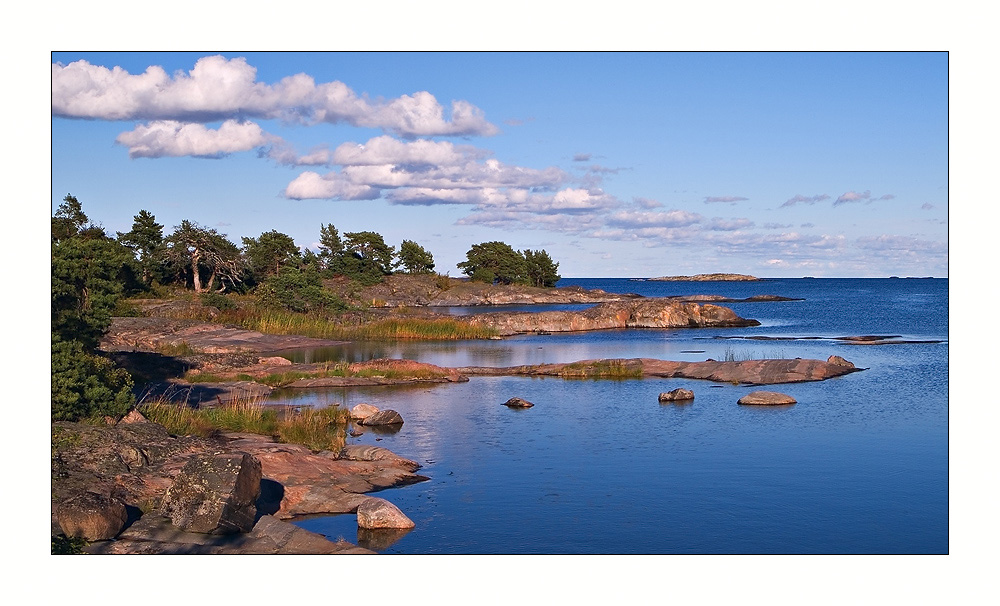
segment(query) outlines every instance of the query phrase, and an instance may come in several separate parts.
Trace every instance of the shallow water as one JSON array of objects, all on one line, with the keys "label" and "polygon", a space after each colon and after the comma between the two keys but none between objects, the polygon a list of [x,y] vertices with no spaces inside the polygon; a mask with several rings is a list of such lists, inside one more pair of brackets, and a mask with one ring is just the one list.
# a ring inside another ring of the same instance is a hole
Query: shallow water
[{"label": "shallow water", "polygon": [[[714,337],[751,335],[831,337],[864,334],[897,334],[916,339],[947,339],[947,280],[839,280],[817,279],[738,283],[684,283],[589,280],[565,281],[593,288],[650,295],[719,294],[739,298],[763,293],[807,298],[800,302],[731,304],[738,314],[764,322],[755,328],[611,331],[454,343],[357,344],[329,353],[346,360],[401,356],[442,365],[510,365],[610,357],[651,357],[686,360],[762,357],[826,357],[836,353],[869,370],[822,382],[767,387],[794,396],[800,403],[786,408],[739,407],[735,401],[755,388],[680,379],[605,381],[480,376],[462,384],[275,392],[272,402],[352,406],[363,401],[399,411],[406,421],[397,433],[367,433],[349,442],[380,445],[421,463],[430,481],[381,493],[416,522],[416,528],[381,551],[405,553],[946,553],[948,549],[947,421],[948,343],[856,346],[829,340],[763,341],[723,340]],[[355,515],[300,519],[296,524],[331,537],[358,541]],[[678,387],[692,389],[697,397],[692,404],[658,404],[657,394]],[[500,404],[515,395],[537,404],[529,410],[511,410]]]}]

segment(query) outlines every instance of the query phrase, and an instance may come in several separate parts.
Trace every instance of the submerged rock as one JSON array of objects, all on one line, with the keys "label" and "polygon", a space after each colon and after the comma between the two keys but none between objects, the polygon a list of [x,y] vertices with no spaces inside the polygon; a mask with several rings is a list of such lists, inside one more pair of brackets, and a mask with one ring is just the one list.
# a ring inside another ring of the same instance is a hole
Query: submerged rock
[{"label": "submerged rock", "polygon": [[513,408],[529,408],[534,406],[534,404],[526,400],[517,397],[513,397],[504,403],[505,406]]},{"label": "submerged rock", "polygon": [[186,531],[215,534],[247,532],[253,527],[256,516],[256,502],[260,493],[262,473],[260,461],[248,453],[234,453],[194,458],[187,462],[164,497],[161,511],[172,520],[173,525]]},{"label": "submerged rock", "polygon": [[117,536],[125,526],[128,517],[125,504],[118,498],[86,491],[62,503],[57,509],[58,523],[64,535],[71,538],[81,538],[87,541],[109,540]]},{"label": "submerged rock", "polygon": [[679,388],[669,392],[661,393],[657,399],[661,402],[684,401],[689,401],[694,399],[694,393],[690,390]]},{"label": "submerged rock", "polygon": [[358,527],[366,529],[390,528],[403,529],[415,527],[415,523],[404,514],[394,505],[387,500],[375,497],[366,497],[358,507],[357,512]]},{"label": "submerged rock", "polygon": [[743,405],[789,405],[798,403],[795,399],[788,395],[776,392],[764,391],[755,391],[742,397],[738,400],[738,404]]}]

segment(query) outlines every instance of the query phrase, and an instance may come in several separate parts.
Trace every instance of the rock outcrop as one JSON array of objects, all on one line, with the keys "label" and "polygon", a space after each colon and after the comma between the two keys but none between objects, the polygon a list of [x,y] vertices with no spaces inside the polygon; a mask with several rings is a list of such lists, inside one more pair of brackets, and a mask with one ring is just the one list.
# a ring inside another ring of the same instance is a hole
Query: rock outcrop
[{"label": "rock outcrop", "polygon": [[401,529],[412,528],[416,525],[393,504],[383,499],[375,497],[366,497],[358,507],[357,512],[358,527],[366,529]]},{"label": "rock outcrop", "polygon": [[739,405],[776,406],[797,404],[796,400],[786,394],[768,391],[754,391],[742,397],[737,401]]},{"label": "rock outcrop", "polygon": [[[287,519],[302,515],[329,513],[355,513],[367,492],[424,481],[429,478],[413,473],[420,465],[384,449],[351,447],[343,460],[334,452],[315,453],[300,445],[276,443],[272,438],[251,434],[223,434],[213,438],[171,435],[160,425],[154,422],[100,426],[58,422],[52,424],[52,536],[63,534],[58,517],[59,505],[88,490],[120,500],[127,510],[141,516],[112,541],[93,544],[91,553],[296,553],[290,534],[285,539],[259,531],[259,523],[250,532],[224,535],[185,532],[159,513],[167,492],[190,461],[222,455],[250,455],[260,462],[259,495],[255,504],[257,517]],[[348,543],[312,543],[323,547],[309,553],[368,553]],[[290,533],[294,529],[281,525]]]},{"label": "rock outcrop", "polygon": [[257,513],[256,504],[261,488],[261,463],[247,452],[197,457],[188,461],[164,496],[161,510],[175,526],[186,531],[213,534],[223,534],[248,531],[253,528]]},{"label": "rock outcrop", "polygon": [[668,392],[661,393],[658,397],[658,402],[692,401],[693,401],[695,396],[693,391],[681,388],[677,388]]},{"label": "rock outcrop", "polygon": [[61,503],[57,508],[58,523],[64,535],[71,538],[81,538],[87,541],[107,540],[116,537],[124,528],[128,518],[125,504],[118,498],[90,492],[84,492]]},{"label": "rock outcrop", "polygon": [[653,377],[699,379],[736,384],[760,385],[824,380],[866,369],[840,364],[833,364],[819,360],[801,359],[775,359],[722,362],[712,360],[701,362],[672,361],[647,358],[587,360],[570,363],[545,364],[510,367],[464,367],[459,369],[463,374],[485,376],[557,376],[569,378],[630,378]]},{"label": "rock outcrop", "polygon": [[758,321],[739,317],[729,308],[708,304],[704,305],[664,298],[644,298],[625,301],[602,303],[590,308],[578,311],[512,312],[494,312],[476,315],[468,319],[470,323],[486,326],[504,335],[546,332],[561,332],[635,328],[666,328],[743,327],[760,325]]}]

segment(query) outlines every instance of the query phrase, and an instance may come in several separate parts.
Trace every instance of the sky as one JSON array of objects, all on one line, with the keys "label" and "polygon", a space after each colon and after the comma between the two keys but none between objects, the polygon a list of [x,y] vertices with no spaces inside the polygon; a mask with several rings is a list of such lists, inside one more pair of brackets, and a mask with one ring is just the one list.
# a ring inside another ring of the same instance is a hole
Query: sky
[{"label": "sky", "polygon": [[52,53],[52,209],[69,193],[77,196],[90,218],[111,232],[128,230],[138,210],[151,211],[168,232],[185,218],[216,229],[235,242],[274,229],[292,236],[300,247],[316,249],[321,224],[334,224],[341,232],[376,231],[397,248],[403,239],[414,240],[433,253],[439,272],[461,275],[456,265],[473,244],[500,239],[517,249],[548,250],[564,277],[647,277],[729,271],[767,277],[948,276],[948,54],[940,52],[710,52],[404,53],[398,52],[102,53]]}]

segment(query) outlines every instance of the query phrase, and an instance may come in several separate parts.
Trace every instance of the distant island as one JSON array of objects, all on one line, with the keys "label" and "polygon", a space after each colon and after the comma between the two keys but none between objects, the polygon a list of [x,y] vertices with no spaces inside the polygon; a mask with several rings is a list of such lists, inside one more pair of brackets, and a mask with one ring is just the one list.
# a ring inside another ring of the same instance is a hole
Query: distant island
[{"label": "distant island", "polygon": [[718,273],[711,273],[709,274],[699,274],[691,276],[669,276],[649,278],[650,281],[759,281],[760,278],[748,275],[740,274]]}]

